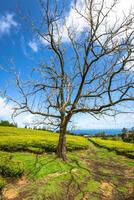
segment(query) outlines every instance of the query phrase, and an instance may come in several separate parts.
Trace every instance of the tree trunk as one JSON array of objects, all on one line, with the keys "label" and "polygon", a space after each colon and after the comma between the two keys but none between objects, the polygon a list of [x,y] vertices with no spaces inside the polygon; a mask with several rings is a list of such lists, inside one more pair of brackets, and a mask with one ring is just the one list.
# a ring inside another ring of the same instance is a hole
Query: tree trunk
[{"label": "tree trunk", "polygon": [[56,152],[58,157],[62,159],[62,160],[66,160],[66,126],[62,127],[61,126],[60,132],[58,144],[57,148],[57,152]]}]

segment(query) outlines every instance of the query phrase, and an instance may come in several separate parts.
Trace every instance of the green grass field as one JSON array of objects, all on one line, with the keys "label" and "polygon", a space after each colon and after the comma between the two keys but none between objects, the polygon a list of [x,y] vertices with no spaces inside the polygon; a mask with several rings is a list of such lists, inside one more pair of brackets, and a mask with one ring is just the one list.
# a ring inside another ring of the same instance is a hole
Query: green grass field
[{"label": "green grass field", "polygon": [[121,141],[106,140],[99,138],[90,138],[90,142],[91,141],[100,146],[101,147],[108,148],[106,149],[117,151],[115,152],[123,154],[127,156],[131,156],[134,157],[134,144],[132,143],[128,143]]},{"label": "green grass field", "polygon": [[[65,162],[58,158],[56,156],[54,152],[58,139],[58,134],[49,132],[28,130],[24,129],[8,128],[0,127],[0,149],[1,147],[0,156],[0,198],[6,200],[64,200],[81,200],[85,199],[94,200],[102,200],[105,196],[105,199],[131,199],[133,196],[134,178],[134,160],[117,154],[113,151],[109,151],[103,148],[99,148],[85,138],[67,135],[67,145],[69,150],[67,154],[67,161]],[[79,151],[75,150],[79,149]]]}]

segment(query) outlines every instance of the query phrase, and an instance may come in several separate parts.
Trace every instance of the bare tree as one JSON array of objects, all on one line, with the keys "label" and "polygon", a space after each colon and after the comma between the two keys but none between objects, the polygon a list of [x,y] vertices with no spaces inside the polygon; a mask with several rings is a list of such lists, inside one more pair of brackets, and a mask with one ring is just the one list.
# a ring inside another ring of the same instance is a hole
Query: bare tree
[{"label": "bare tree", "polygon": [[[33,69],[31,77],[28,81],[21,81],[19,75],[16,74],[16,85],[19,90],[20,99],[9,98],[16,104],[14,116],[26,112],[42,117],[42,123],[46,123],[60,128],[59,140],[57,148],[57,155],[64,160],[66,159],[66,133],[67,127],[73,115],[80,113],[87,113],[93,116],[96,116],[100,114],[113,115],[123,111],[121,106],[126,102],[134,101],[134,76],[133,72],[134,68],[133,64],[134,54],[134,45],[133,41],[134,37],[134,14],[131,9],[127,17],[124,13],[122,20],[116,18],[112,24],[108,21],[110,16],[117,16],[113,9],[117,4],[116,0],[113,1],[110,5],[106,5],[106,0],[96,1],[98,0],[83,0],[80,8],[78,0],[74,1],[73,8],[76,15],[79,16],[79,20],[87,25],[79,32],[73,21],[71,26],[67,24],[66,16],[65,18],[66,8],[63,1],[60,5],[57,1],[45,0],[47,1],[40,1],[43,16],[40,25],[35,24],[32,20],[32,27],[41,42],[42,40],[45,45],[45,50],[49,53],[50,57],[41,63],[38,67]],[[65,36],[67,39],[65,43]]]}]

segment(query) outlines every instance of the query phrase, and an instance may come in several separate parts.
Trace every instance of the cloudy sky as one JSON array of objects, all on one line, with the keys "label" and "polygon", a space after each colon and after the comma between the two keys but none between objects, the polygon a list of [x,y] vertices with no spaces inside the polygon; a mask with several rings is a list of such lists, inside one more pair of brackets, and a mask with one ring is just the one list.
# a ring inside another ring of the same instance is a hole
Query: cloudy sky
[{"label": "cloudy sky", "polygon": [[[5,89],[9,84],[9,79],[12,83],[12,79],[11,75],[7,72],[10,66],[9,62],[13,59],[17,68],[21,72],[23,76],[26,76],[31,69],[36,66],[44,54],[45,43],[41,41],[37,41],[33,33],[22,18],[22,15],[26,15],[28,13],[37,20],[40,18],[39,6],[37,0],[11,0],[0,0],[0,62],[0,68],[5,69],[0,71],[0,89]],[[130,127],[134,126],[134,114],[121,114],[114,118],[107,117],[103,118],[102,117],[97,120],[91,116],[85,115],[79,115],[74,117],[73,121],[74,125],[78,128],[86,129],[91,128],[115,128]],[[77,30],[79,34],[83,31],[86,26],[85,22],[79,18],[74,10],[72,9],[73,5],[73,0],[68,0],[67,6],[66,17],[66,23],[68,27],[73,23]],[[0,97],[0,119],[10,119],[12,112],[12,104],[7,102],[6,98]],[[123,17],[123,12],[128,14],[130,8],[134,6],[134,0],[120,0],[120,4],[119,2],[114,11],[117,13],[117,17],[119,18]],[[31,122],[33,118],[30,114],[28,114],[21,117],[19,116],[16,120],[21,127],[26,122]],[[12,85],[9,89],[9,93],[14,96],[18,95],[17,94]],[[78,0],[78,5],[82,10],[84,7],[83,0]],[[65,31],[64,32],[63,42],[69,42]],[[113,22],[114,18],[111,15],[109,19],[109,24]],[[64,30],[64,26],[61,26],[61,29]],[[109,4],[110,0],[105,1]],[[45,54],[45,58],[46,57],[50,55]]]}]

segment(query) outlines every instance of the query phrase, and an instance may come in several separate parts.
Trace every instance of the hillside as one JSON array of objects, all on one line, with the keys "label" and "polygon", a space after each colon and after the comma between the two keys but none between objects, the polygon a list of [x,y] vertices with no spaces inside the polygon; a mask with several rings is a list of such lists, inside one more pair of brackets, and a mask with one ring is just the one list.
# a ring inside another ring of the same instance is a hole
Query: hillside
[{"label": "hillside", "polygon": [[[58,134],[49,132],[11,128],[6,128],[2,127],[0,130],[0,149],[1,147],[0,156],[1,160],[0,165],[0,177],[1,199],[6,200],[133,200],[134,176],[134,160],[120,155],[117,155],[115,151],[110,151],[106,149],[95,146],[93,143],[84,138],[75,136],[67,135],[67,144],[69,150],[67,154],[68,160],[65,162],[56,157],[55,153],[49,151],[55,151],[55,146],[58,139]],[[128,144],[125,142],[124,146]]]},{"label": "hillside", "polygon": [[[11,151],[15,151],[20,150],[18,151],[23,151],[43,152],[47,151],[48,152],[52,152],[56,150],[56,148],[58,141],[59,134],[57,133],[53,133],[48,131],[44,131],[28,129],[18,128],[4,127],[0,127],[0,149],[2,150]],[[83,138],[83,137],[67,135],[67,149],[71,151],[72,150],[84,149],[87,148],[88,144],[88,143],[87,139]]]}]

